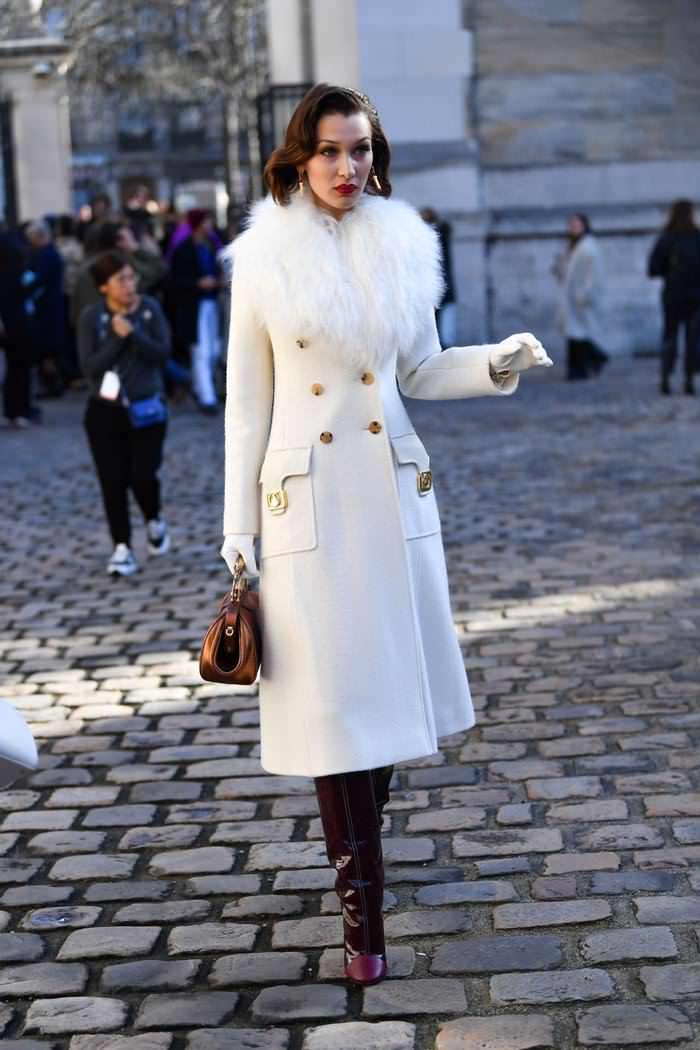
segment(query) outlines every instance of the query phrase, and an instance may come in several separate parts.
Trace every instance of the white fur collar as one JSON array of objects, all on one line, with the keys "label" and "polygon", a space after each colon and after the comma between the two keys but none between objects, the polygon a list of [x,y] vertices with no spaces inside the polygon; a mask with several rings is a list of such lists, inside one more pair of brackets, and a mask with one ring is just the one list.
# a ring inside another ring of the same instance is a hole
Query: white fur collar
[{"label": "white fur collar", "polygon": [[338,222],[297,192],[287,206],[278,206],[269,197],[253,206],[246,231],[237,238],[231,249],[237,279],[262,323],[271,328],[292,329],[294,337],[322,338],[336,355],[353,368],[376,367],[391,354],[411,346],[439,300],[443,287],[439,243],[434,231],[408,203],[366,195]]}]

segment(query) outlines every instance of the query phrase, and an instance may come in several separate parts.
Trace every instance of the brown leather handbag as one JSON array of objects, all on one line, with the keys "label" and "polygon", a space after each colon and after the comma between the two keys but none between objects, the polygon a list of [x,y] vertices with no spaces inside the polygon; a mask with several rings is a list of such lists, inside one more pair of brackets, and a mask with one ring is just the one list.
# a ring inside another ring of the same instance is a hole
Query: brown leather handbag
[{"label": "brown leather handbag", "polygon": [[258,618],[259,596],[257,592],[250,591],[243,573],[246,565],[240,555],[236,563],[231,591],[222,601],[218,615],[206,632],[200,652],[199,669],[201,677],[207,681],[228,684],[249,685],[255,681],[261,664],[262,640]]}]

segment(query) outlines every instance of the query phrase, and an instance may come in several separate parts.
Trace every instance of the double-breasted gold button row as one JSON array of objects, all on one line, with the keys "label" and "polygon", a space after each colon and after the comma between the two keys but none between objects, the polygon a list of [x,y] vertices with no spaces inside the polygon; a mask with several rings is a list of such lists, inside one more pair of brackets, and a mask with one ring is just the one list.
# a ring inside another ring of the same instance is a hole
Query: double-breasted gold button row
[{"label": "double-breasted gold button row", "polygon": [[[383,430],[382,424],[378,421],[371,421],[367,427],[370,433],[375,434],[380,434]],[[332,442],[333,438],[332,432],[326,431],[320,433],[320,441],[325,444]]]},{"label": "double-breasted gold button row", "polygon": [[[365,385],[370,385],[374,383],[375,378],[372,372],[365,372],[360,376],[361,382]],[[319,396],[324,393],[324,386],[319,383],[315,383],[310,386],[310,392],[315,396]]]},{"label": "double-breasted gold button row", "polygon": [[[367,371],[362,373],[360,377],[361,382],[365,385],[372,385],[375,381],[375,377],[373,373]],[[324,393],[324,386],[319,383],[313,383],[310,388],[312,395],[319,396]],[[325,444],[330,444],[333,440],[333,434],[329,431],[323,431],[320,435],[320,441]],[[376,434],[382,431],[382,425],[377,421],[372,421],[367,428],[371,433]],[[307,344],[305,340],[297,338],[296,343],[299,348],[304,348]]]}]

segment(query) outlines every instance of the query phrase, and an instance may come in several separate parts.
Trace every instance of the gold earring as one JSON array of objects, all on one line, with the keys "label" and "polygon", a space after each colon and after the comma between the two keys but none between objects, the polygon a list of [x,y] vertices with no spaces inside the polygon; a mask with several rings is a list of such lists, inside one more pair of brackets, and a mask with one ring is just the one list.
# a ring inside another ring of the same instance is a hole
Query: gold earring
[{"label": "gold earring", "polygon": [[382,186],[380,181],[373,167],[370,172],[375,187],[377,191],[381,192]]},{"label": "gold earring", "polygon": [[304,173],[303,171],[299,173],[299,177],[298,186],[299,193],[302,197],[304,194]]}]

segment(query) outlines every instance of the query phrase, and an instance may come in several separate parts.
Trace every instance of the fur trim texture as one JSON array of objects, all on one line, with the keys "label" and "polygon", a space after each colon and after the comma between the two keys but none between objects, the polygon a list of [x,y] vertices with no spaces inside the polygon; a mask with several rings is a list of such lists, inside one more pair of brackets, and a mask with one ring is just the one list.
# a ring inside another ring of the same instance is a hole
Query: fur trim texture
[{"label": "fur trim texture", "polygon": [[436,233],[408,203],[364,194],[353,209],[337,221],[297,192],[287,206],[276,205],[269,197],[253,206],[247,228],[230,247],[238,295],[242,294],[265,326],[274,331],[292,328],[296,336],[322,338],[332,352],[351,368],[376,367],[389,356],[412,345],[440,298],[443,288],[440,249]]}]

